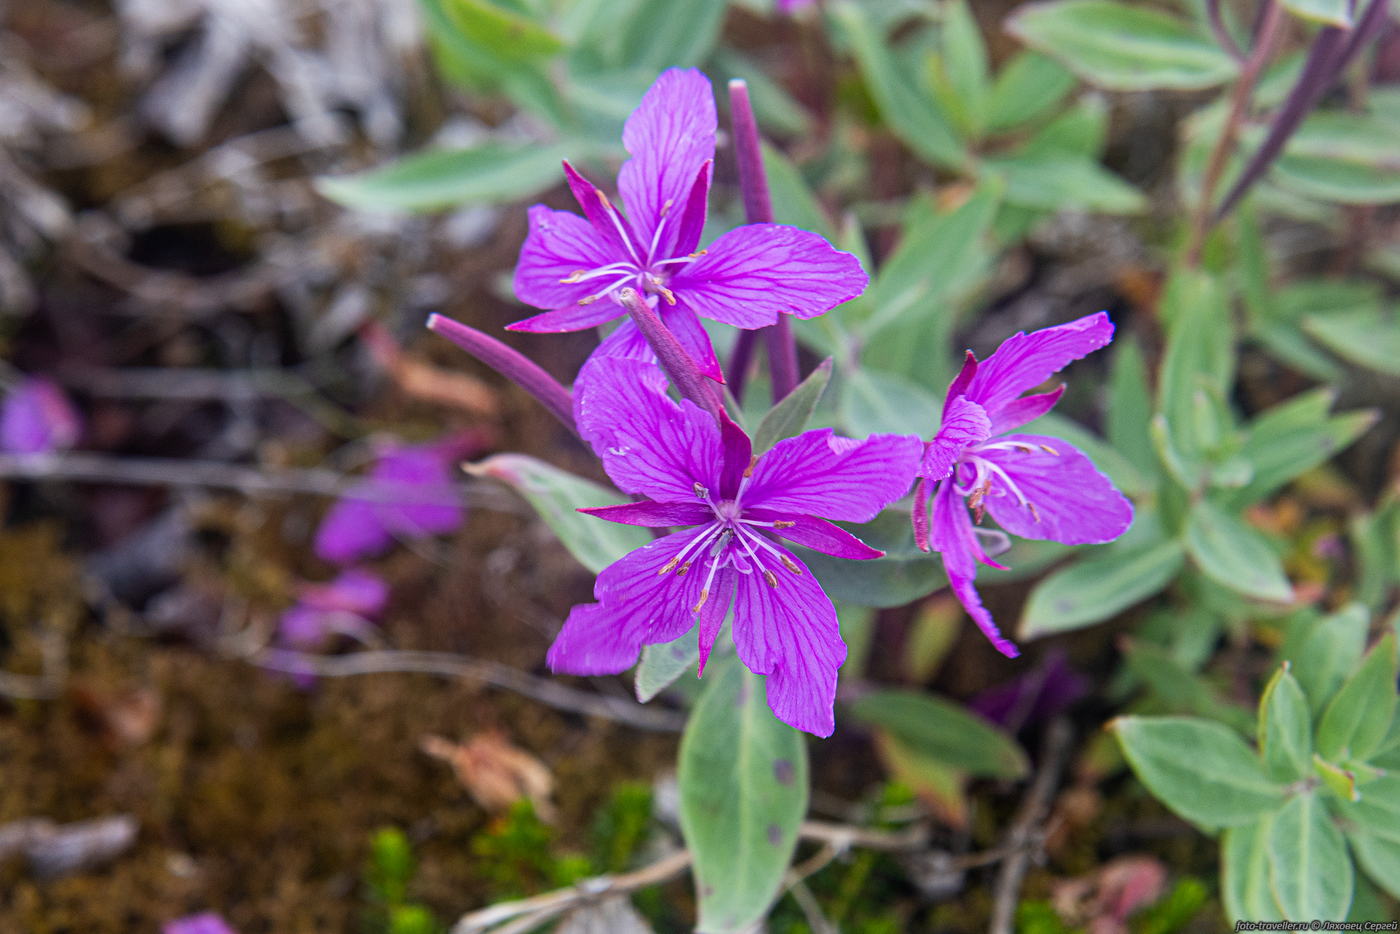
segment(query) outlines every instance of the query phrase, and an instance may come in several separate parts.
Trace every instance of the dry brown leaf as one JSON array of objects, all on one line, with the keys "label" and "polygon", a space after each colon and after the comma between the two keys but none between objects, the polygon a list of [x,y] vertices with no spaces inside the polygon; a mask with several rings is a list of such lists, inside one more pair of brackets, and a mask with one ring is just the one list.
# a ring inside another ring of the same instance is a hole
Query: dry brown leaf
[{"label": "dry brown leaf", "polygon": [[487,731],[476,734],[464,743],[456,743],[442,737],[431,735],[423,737],[419,746],[423,752],[450,765],[459,781],[483,809],[494,813],[503,811],[522,798],[529,798],[541,820],[552,821],[557,815],[550,799],[554,785],[552,773],[538,758],[511,744],[499,732]]}]

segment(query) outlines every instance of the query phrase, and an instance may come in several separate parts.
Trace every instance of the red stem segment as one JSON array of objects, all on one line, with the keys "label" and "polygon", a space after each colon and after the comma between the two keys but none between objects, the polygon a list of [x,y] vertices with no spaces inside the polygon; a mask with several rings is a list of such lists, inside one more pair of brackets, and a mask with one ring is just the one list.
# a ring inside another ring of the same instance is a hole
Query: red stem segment
[{"label": "red stem segment", "polygon": [[620,300],[656,355],[661,366],[683,397],[690,400],[719,420],[721,411],[720,403],[712,382],[706,379],[693,359],[646,301],[634,288],[624,288],[618,293]]},{"label": "red stem segment", "polygon": [[426,325],[429,329],[451,341],[484,364],[512,381],[531,394],[555,417],[577,435],[574,419],[571,393],[538,365],[507,345],[475,329],[438,314],[431,314]]}]

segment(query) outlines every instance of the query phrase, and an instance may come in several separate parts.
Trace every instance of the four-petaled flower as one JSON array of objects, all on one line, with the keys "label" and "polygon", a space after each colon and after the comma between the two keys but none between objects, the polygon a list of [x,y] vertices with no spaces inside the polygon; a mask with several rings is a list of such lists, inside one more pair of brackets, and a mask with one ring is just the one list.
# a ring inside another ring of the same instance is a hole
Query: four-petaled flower
[{"label": "four-petaled flower", "polygon": [[698,623],[701,672],[732,604],[732,634],[740,660],[753,672],[767,676],[767,701],[779,720],[822,737],[831,734],[837,671],[847,655],[832,603],[800,559],[780,543],[782,539],[841,558],[872,559],[883,554],[825,519],[866,523],[908,490],[922,446],[915,436],[877,435],[862,441],[835,436],[830,429],[813,430],[783,441],[754,458],[749,437],[725,417],[720,422],[687,399],[677,403],[665,394],[666,380],[654,365],[630,359],[595,360],[595,374],[576,396],[577,424],[615,483],[624,491],[646,497],[642,502],[581,510],[609,521],[652,527],[692,527],[652,541],[602,570],[594,588],[598,603],[574,607],[547,657],[552,670],[580,674],[612,674],[634,665],[643,645],[677,640]]},{"label": "four-petaled flower", "polygon": [[[869,280],[855,256],[835,249],[817,234],[778,224],[750,224],[724,233],[706,249],[697,250],[705,220],[715,145],[716,113],[710,82],[698,69],[671,69],[661,74],[624,125],[623,142],[632,157],[619,171],[618,188],[627,213],[623,215],[604,192],[564,162],[567,180],[587,219],[537,204],[529,211],[529,233],[521,251],[513,282],[520,301],[548,311],[511,325],[511,329],[538,332],[574,331],[597,326],[626,314],[616,294],[628,286],[647,298],[707,377],[723,381],[717,358],[697,315],[749,330],[773,324],[782,313],[811,318],[861,294]],[[629,319],[605,339],[597,354],[652,360],[651,352]]]},{"label": "four-petaled flower", "polygon": [[[1001,635],[974,587],[977,562],[1001,569],[983,550],[978,536],[998,534],[975,528],[969,510],[980,520],[987,511],[1005,531],[1024,538],[1056,541],[1067,544],[1100,544],[1116,539],[1132,524],[1133,506],[1081,451],[1059,438],[1027,434],[1006,434],[1051,410],[1065,389],[1022,397],[1071,362],[1109,344],[1115,329],[1104,312],[1058,326],[1011,336],[980,365],[971,351],[946,395],[941,428],[925,450],[915,490],[913,520],[916,542],[922,550],[936,549],[943,559],[951,589],[984,633],[1003,654],[1014,657],[1019,651]],[[928,502],[933,501],[931,531]]]}]

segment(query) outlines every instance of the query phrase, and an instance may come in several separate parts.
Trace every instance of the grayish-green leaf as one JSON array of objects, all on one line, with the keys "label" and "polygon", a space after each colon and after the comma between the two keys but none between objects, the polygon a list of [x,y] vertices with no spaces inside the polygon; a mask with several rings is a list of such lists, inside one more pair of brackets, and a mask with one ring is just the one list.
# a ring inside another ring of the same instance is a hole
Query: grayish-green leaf
[{"label": "grayish-green leaf", "polygon": [[910,517],[906,509],[888,509],[869,524],[848,527],[854,534],[871,546],[886,551],[886,557],[869,561],[859,561],[836,558],[813,551],[805,551],[801,557],[818,579],[827,593],[835,599],[860,606],[875,607],[902,606],[948,584],[938,555],[921,552],[914,546]]},{"label": "grayish-green leaf", "polygon": [[1259,703],[1258,734],[1257,740],[1266,770],[1270,776],[1279,781],[1299,780],[1309,773],[1312,762],[1312,718],[1306,697],[1287,666],[1280,666],[1267,684]]},{"label": "grayish-green leaf", "polygon": [[634,688],[638,701],[646,703],[653,699],[688,671],[697,667],[699,658],[699,648],[697,632],[693,629],[687,634],[672,642],[647,645],[643,648],[640,660],[635,672]]},{"label": "grayish-green leaf", "polygon": [[1129,214],[1141,212],[1147,204],[1145,196],[1091,159],[1060,155],[1031,155],[985,159],[983,165],[988,171],[996,173],[1006,181],[1006,202],[1026,207],[1048,210],[1069,208],[1115,214]]},{"label": "grayish-green leaf", "polygon": [[1352,896],[1354,871],[1344,838],[1316,793],[1308,792],[1294,796],[1274,817],[1269,835],[1270,886],[1285,917],[1291,919],[1341,919],[1346,917]]},{"label": "grayish-green leaf", "polygon": [[787,396],[764,415],[753,435],[753,453],[761,454],[769,449],[779,440],[797,435],[805,429],[831,378],[832,361],[829,357],[816,368]]},{"label": "grayish-green leaf", "polygon": [[925,390],[899,376],[863,367],[844,375],[841,387],[840,409],[842,422],[851,435],[860,436],[877,433],[911,434],[921,437],[931,436],[936,429],[937,415],[941,408],[937,400]]},{"label": "grayish-green leaf", "polygon": [[1145,476],[1155,478],[1159,473],[1159,466],[1153,450],[1150,428],[1153,406],[1146,362],[1137,341],[1129,337],[1115,340],[1111,365],[1106,423],[1106,434],[1112,446]]},{"label": "grayish-green leaf", "polygon": [[1254,823],[1228,828],[1222,833],[1221,868],[1221,892],[1228,918],[1232,921],[1278,921],[1284,919],[1269,885],[1269,845],[1272,817],[1267,814]]},{"label": "grayish-green leaf", "polygon": [[1290,633],[1280,653],[1281,660],[1289,662],[1314,714],[1320,713],[1326,706],[1341,683],[1361,659],[1370,619],[1368,609],[1360,603],[1352,603],[1331,614],[1304,622]]},{"label": "grayish-green leaf", "polygon": [[1394,897],[1400,898],[1400,775],[1387,775],[1365,786],[1358,801],[1342,803],[1337,807],[1346,820],[1347,837],[1361,866],[1370,878]]},{"label": "grayish-green leaf", "polygon": [[1392,376],[1400,376],[1400,309],[1383,310],[1378,304],[1372,307],[1313,314],[1304,317],[1302,327],[1311,336],[1343,359]]},{"label": "grayish-green leaf", "polygon": [[1208,499],[1201,499],[1191,508],[1186,533],[1187,550],[1199,568],[1215,581],[1244,595],[1276,602],[1287,602],[1293,598],[1292,588],[1283,570],[1279,557],[1262,534]]},{"label": "grayish-green leaf", "polygon": [[1181,542],[1172,540],[1152,542],[1132,548],[1110,548],[1091,553],[1044,578],[1032,591],[1023,612],[1018,632],[1021,638],[1028,639],[1075,629],[1109,619],[1163,589],[1179,572],[1185,559]]},{"label": "grayish-green leaf", "polygon": [[976,775],[1009,778],[1022,777],[1028,770],[1028,763],[1024,752],[1012,737],[959,705],[923,693],[901,690],[880,690],[862,696],[851,705],[852,713],[865,722],[885,729],[918,754]]},{"label": "grayish-green leaf", "polygon": [[1026,50],[1015,55],[997,75],[987,103],[987,128],[994,131],[1007,130],[1043,117],[1067,96],[1077,83],[1073,74],[1053,59],[1032,50]]},{"label": "grayish-green leaf", "polygon": [[1238,507],[1249,505],[1267,496],[1308,470],[1324,462],[1338,451],[1348,446],[1375,423],[1375,411],[1364,410],[1332,416],[1327,412],[1335,395],[1331,389],[1321,388],[1299,395],[1266,411],[1248,426],[1238,454],[1253,468],[1250,480],[1237,491],[1225,494],[1225,501]]},{"label": "grayish-green leaf", "polygon": [[1397,636],[1393,633],[1385,636],[1367,655],[1360,666],[1337,692],[1325,709],[1317,728],[1317,745],[1319,753],[1330,761],[1339,762],[1351,759],[1364,761],[1381,746],[1395,713],[1397,701],[1397,678],[1400,674],[1400,661],[1397,657]]}]

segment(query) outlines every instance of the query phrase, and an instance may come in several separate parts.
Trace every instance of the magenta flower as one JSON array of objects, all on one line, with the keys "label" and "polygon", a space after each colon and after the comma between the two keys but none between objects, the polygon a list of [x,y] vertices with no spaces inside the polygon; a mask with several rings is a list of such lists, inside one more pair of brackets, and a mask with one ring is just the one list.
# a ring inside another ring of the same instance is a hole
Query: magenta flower
[{"label": "magenta flower", "polygon": [[674,641],[698,624],[701,672],[732,604],[732,634],[741,661],[753,672],[767,676],[767,700],[776,717],[795,727],[824,737],[832,732],[837,671],[847,655],[832,603],[802,561],[781,543],[782,539],[838,557],[867,560],[884,554],[824,519],[864,522],[905,493],[917,464],[921,444],[914,436],[880,435],[861,441],[836,436],[827,428],[784,440],[754,459],[749,438],[725,417],[723,427],[691,401],[673,402],[665,393],[666,381],[655,366],[630,359],[595,360],[596,373],[577,394],[575,420],[613,480],[623,491],[647,497],[637,503],[580,510],[608,521],[651,527],[694,527],[654,540],[602,570],[595,586],[596,603],[574,607],[547,656],[551,670],[579,674],[617,674],[635,663],[642,645]]},{"label": "magenta flower", "polygon": [[455,462],[466,453],[461,439],[451,439],[417,446],[394,444],[386,447],[367,477],[349,490],[326,514],[316,532],[314,550],[320,558],[334,564],[348,564],[386,551],[396,539],[411,540],[454,531],[465,519],[465,510],[453,480]]},{"label": "magenta flower", "polygon": [[162,934],[235,934],[234,930],[219,916],[213,913],[203,913],[168,922],[162,926]]},{"label": "magenta flower", "polygon": [[[980,539],[1004,535],[974,527],[969,508],[980,523],[985,510],[1007,532],[1025,538],[1057,541],[1067,544],[1097,544],[1111,541],[1127,530],[1133,519],[1133,506],[1081,451],[1061,439],[1037,435],[1007,433],[1050,411],[1065,389],[1022,397],[1071,362],[1109,344],[1115,329],[1104,312],[1058,326],[1011,336],[980,365],[970,351],[964,367],[950,385],[945,401],[942,426],[925,450],[916,485],[913,518],[916,543],[926,552],[931,547],[941,554],[952,591],[999,652],[1014,658],[1019,650],[1001,635],[974,587],[977,562],[1001,569],[984,551]],[[931,535],[928,502],[933,501]]]},{"label": "magenta flower", "polygon": [[331,636],[337,633],[362,633],[383,611],[389,597],[389,587],[382,577],[364,569],[352,568],[344,571],[332,581],[325,583],[305,583],[298,589],[298,601],[282,615],[279,626],[280,641],[297,648],[308,649],[320,647]]},{"label": "magenta flower", "polygon": [[[624,126],[623,141],[632,158],[621,167],[617,186],[627,213],[625,217],[601,190],[564,162],[566,178],[587,219],[538,204],[529,210],[530,230],[520,254],[513,285],[520,301],[547,311],[511,325],[511,330],[559,332],[589,329],[626,314],[615,293],[628,285],[647,298],[707,376],[722,381],[719,365],[699,316],[751,330],[773,324],[783,312],[811,318],[861,294],[869,280],[855,256],[834,249],[820,236],[797,228],[773,224],[749,224],[724,233],[705,250],[697,250],[705,220],[715,147],[716,113],[710,81],[697,69],[671,69],[660,75]],[[652,360],[650,350],[629,319],[603,341],[599,354]]]},{"label": "magenta flower", "polygon": [[0,410],[0,451],[15,454],[38,454],[67,449],[76,444],[81,434],[82,426],[80,417],[60,388],[44,377],[25,377],[7,394]]}]

